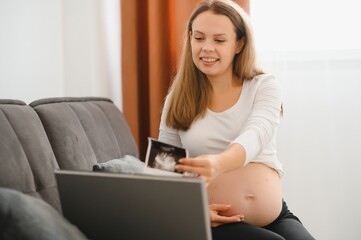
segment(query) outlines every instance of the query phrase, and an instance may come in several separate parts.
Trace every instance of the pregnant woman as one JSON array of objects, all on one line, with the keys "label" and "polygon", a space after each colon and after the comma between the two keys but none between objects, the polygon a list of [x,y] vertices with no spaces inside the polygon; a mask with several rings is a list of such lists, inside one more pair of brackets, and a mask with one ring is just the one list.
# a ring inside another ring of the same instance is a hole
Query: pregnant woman
[{"label": "pregnant woman", "polygon": [[182,55],[177,72],[164,104],[160,126],[159,140],[188,149],[191,157],[182,159],[180,164],[176,166],[177,170],[196,174],[207,182],[208,197],[213,239],[240,239],[272,239],[305,240],[314,239],[304,227],[298,218],[289,211],[282,197],[281,180],[283,170],[276,154],[276,143],[277,129],[282,113],[282,95],[280,83],[271,75],[265,73],[257,66],[253,35],[249,19],[240,6],[230,0],[207,0],[200,3],[193,12],[188,21]]}]

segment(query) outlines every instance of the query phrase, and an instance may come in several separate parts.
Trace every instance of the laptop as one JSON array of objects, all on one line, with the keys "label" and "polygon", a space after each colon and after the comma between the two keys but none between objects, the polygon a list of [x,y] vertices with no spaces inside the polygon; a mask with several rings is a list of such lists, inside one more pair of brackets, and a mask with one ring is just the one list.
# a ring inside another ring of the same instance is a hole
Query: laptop
[{"label": "laptop", "polygon": [[207,194],[204,181],[196,178],[144,175],[133,175],[93,172],[72,171],[64,170],[56,170],[55,174],[59,191],[63,214],[71,223],[75,225],[90,239],[96,240],[101,239],[114,239],[137,240],[149,239],[162,240],[211,240],[211,231],[209,219]]}]

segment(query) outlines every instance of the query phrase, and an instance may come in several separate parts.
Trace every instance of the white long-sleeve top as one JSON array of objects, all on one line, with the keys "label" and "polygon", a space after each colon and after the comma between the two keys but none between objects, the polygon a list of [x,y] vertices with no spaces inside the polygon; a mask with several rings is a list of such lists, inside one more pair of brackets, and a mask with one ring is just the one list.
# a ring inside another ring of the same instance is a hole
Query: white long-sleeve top
[{"label": "white long-sleeve top", "polygon": [[280,119],[280,115],[282,100],[282,93],[280,83],[271,75],[264,74],[256,76],[254,79],[244,81],[241,94],[237,102],[230,108],[222,112],[214,112],[207,108],[205,116],[194,121],[191,126],[187,131],[183,131],[170,128],[166,126],[165,121],[169,106],[169,99],[167,98],[165,102],[160,123],[159,140],[165,142],[188,149],[190,157],[194,157],[205,154],[216,154],[222,152],[231,144],[235,143],[240,144],[244,147],[246,154],[245,164],[252,162],[262,163],[277,170],[281,177],[284,173],[282,165],[277,157],[276,144],[277,129]]}]

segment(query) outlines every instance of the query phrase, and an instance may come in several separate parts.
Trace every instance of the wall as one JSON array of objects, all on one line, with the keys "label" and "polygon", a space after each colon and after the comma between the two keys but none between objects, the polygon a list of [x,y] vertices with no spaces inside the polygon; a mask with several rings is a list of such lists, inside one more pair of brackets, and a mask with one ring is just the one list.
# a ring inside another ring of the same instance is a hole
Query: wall
[{"label": "wall", "polygon": [[99,1],[95,0],[56,0],[52,1],[44,0],[0,0],[0,94],[1,98],[21,99],[28,103],[39,98],[70,96],[98,96],[111,98],[118,107],[122,107],[121,95],[120,62],[120,3],[116,0]]}]

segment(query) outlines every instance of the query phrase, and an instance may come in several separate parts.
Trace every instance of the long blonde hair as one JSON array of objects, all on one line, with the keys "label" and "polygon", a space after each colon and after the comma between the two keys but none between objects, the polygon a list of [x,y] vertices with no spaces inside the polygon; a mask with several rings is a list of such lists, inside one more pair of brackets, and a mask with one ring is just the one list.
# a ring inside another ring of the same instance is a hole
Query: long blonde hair
[{"label": "long blonde hair", "polygon": [[245,39],[244,45],[240,53],[236,54],[233,61],[233,74],[241,81],[253,79],[256,75],[263,74],[262,70],[257,67],[256,60],[256,56],[252,30],[248,16],[240,6],[230,0],[204,0],[195,9],[189,18],[185,35],[183,50],[177,72],[169,92],[169,107],[166,119],[166,125],[172,128],[185,131],[189,129],[193,121],[198,118],[203,117],[206,112],[212,91],[211,85],[208,79],[195,65],[192,59],[190,36],[194,19],[201,13],[208,11],[218,14],[226,16],[231,20],[235,28],[237,40]]}]

